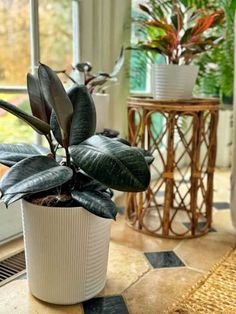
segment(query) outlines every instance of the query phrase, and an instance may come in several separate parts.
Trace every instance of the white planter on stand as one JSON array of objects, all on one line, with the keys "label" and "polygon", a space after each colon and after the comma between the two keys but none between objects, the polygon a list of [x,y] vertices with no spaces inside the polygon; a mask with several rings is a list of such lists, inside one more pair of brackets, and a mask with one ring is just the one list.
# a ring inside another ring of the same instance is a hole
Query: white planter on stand
[{"label": "white planter on stand", "polygon": [[96,133],[100,133],[104,131],[104,128],[109,128],[110,126],[110,98],[109,94],[96,93],[91,95],[94,101],[96,110],[97,118],[97,120]]},{"label": "white planter on stand", "polygon": [[63,208],[49,207],[35,205],[23,200],[22,205],[24,237],[26,250],[26,259],[29,287],[32,294],[36,297],[47,302],[57,304],[75,304],[91,298],[100,292],[104,287],[106,278],[111,220],[112,219],[104,219],[90,213],[82,207]]},{"label": "white planter on stand", "polygon": [[168,65],[164,65],[152,64],[151,85],[153,98],[161,100],[186,99],[192,98],[192,94],[193,88],[195,84],[198,72],[198,66],[194,65],[174,65],[172,64]]}]

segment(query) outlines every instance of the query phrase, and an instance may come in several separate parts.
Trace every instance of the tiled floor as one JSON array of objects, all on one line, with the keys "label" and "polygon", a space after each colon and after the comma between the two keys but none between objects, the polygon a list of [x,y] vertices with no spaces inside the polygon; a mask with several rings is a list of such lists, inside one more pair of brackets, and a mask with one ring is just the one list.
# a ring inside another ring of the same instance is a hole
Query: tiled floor
[{"label": "tiled floor", "polygon": [[[225,255],[228,250],[236,245],[236,232],[231,225],[229,206],[229,172],[223,171],[217,171],[215,178],[215,188],[212,232],[200,238],[184,240],[171,240],[156,238],[134,231],[125,224],[124,214],[119,214],[117,221],[113,223],[111,235],[110,253],[106,286],[98,297],[80,304],[71,306],[59,306],[47,304],[36,299],[27,290],[27,280],[24,276],[0,288],[0,314],[60,314],[64,313],[73,314],[158,314],[162,312],[182,295],[219,260]],[[7,246],[0,248],[0,259],[12,253],[14,249],[22,249],[22,241],[18,240]],[[118,200],[121,209],[123,200],[121,196]]]}]

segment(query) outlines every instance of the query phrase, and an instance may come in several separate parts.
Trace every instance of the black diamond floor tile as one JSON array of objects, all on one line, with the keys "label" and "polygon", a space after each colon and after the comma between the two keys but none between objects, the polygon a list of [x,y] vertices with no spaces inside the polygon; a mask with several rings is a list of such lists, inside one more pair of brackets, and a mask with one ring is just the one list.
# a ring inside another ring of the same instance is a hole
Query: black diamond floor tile
[{"label": "black diamond floor tile", "polygon": [[230,208],[230,204],[227,202],[214,202],[213,205],[215,208],[219,210],[224,209],[229,209]]},{"label": "black diamond floor tile", "polygon": [[[204,228],[206,224],[205,222],[199,222],[198,225],[198,229],[204,229]],[[186,222],[182,224],[187,227],[189,230],[190,226],[190,223]],[[217,230],[212,227],[209,229],[209,232],[217,232]]]},{"label": "black diamond floor tile", "polygon": [[186,265],[181,261],[181,260],[175,253],[174,251],[167,251],[163,252],[152,252],[144,253],[146,257],[154,269],[155,268],[159,268],[176,267],[181,267]]},{"label": "black diamond floor tile", "polygon": [[129,314],[127,307],[122,296],[112,296],[108,297],[94,298],[84,302],[83,304],[84,312],[86,314]]}]

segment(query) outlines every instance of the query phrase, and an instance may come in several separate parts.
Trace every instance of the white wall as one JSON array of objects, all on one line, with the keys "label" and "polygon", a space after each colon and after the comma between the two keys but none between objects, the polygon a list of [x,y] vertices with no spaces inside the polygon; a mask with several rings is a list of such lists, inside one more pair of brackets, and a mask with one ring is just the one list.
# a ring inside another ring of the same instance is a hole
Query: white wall
[{"label": "white wall", "polygon": [[[94,67],[94,71],[111,71],[118,56],[122,46],[128,47],[130,42],[131,1],[132,0],[80,0],[80,49],[81,61],[90,61]],[[127,117],[126,102],[129,91],[128,67],[129,61],[129,55],[126,51],[126,63],[118,78],[120,84],[108,90],[111,97],[111,109],[110,113],[111,127],[121,132],[122,135],[126,134],[127,130]]]},{"label": "white wall", "polygon": [[[232,220],[233,224],[235,227],[236,229],[236,124],[234,123],[233,142],[233,154],[232,165],[231,184],[231,208]],[[236,121],[235,118],[236,120],[236,71],[234,71],[234,121]],[[235,42],[235,51],[234,49],[235,57],[235,63],[234,65],[236,70],[236,40]],[[236,34],[236,21],[235,24],[235,29],[234,33]],[[236,10],[235,12],[235,22],[236,20]]]}]

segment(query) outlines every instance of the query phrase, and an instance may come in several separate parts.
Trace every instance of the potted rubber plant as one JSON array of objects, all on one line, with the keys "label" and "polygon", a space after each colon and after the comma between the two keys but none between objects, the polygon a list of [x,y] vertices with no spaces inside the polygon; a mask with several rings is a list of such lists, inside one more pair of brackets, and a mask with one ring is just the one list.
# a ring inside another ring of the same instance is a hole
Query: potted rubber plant
[{"label": "potted rubber plant", "polygon": [[[106,72],[101,72],[94,73],[92,72],[93,68],[90,62],[84,62],[78,63],[72,67],[73,72],[70,74],[66,73],[66,71],[58,71],[64,73],[73,83],[78,84],[78,78],[76,81],[74,78],[82,77],[83,84],[86,86],[94,101],[97,115],[96,133],[103,133],[105,129],[109,127],[110,113],[110,95],[106,92],[108,88],[117,84],[117,77],[124,63],[124,48],[122,47],[119,54],[118,58],[116,59],[114,67],[110,73]],[[77,74],[81,74],[81,76]]]},{"label": "potted rubber plant", "polygon": [[116,218],[117,209],[111,198],[112,194],[111,188],[123,191],[143,191],[148,187],[150,179],[149,165],[153,159],[149,153],[139,148],[130,147],[126,141],[119,138],[111,139],[101,135],[94,135],[96,126],[96,114],[94,104],[86,86],[76,84],[67,93],[56,73],[50,67],[40,64],[37,77],[28,73],[27,80],[30,103],[33,115],[28,114],[16,107],[2,100],[0,102],[0,107],[11,113],[29,124],[38,133],[44,135],[49,144],[49,149],[38,145],[20,144],[0,144],[0,163],[11,167],[0,181],[1,198],[7,206],[22,198],[23,225],[26,253],[26,260],[30,292],[39,299],[56,304],[71,304],[80,302],[95,296],[105,285],[111,220]]},{"label": "potted rubber plant", "polygon": [[[198,9],[186,5],[185,1],[181,0],[175,0],[162,2],[158,0],[148,0],[146,4],[139,4],[139,8],[145,17],[135,21],[138,25],[142,39],[137,42],[131,49],[135,49],[145,51],[152,61],[152,90],[154,98],[159,99],[187,99],[192,97],[192,92],[197,76],[198,70],[198,66],[191,63],[198,55],[218,45],[221,40],[223,40],[222,36],[213,35],[209,34],[209,30],[215,28],[223,22],[224,18],[224,13],[223,9],[211,11],[208,9]],[[163,56],[162,64],[155,64],[157,54]]]}]

